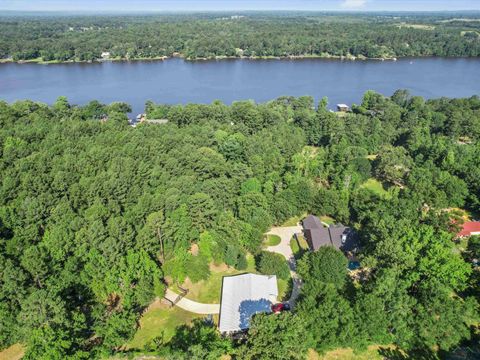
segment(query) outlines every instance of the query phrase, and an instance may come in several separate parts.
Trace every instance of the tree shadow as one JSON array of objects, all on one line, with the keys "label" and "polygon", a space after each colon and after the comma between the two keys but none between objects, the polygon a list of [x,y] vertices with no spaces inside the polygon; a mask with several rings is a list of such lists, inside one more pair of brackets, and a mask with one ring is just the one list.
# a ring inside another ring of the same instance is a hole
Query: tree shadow
[{"label": "tree shadow", "polygon": [[266,299],[260,299],[258,300],[245,300],[240,303],[239,309],[240,317],[239,321],[239,325],[238,325],[240,329],[247,329],[249,326],[250,318],[254,315],[258,313],[271,312],[271,302]]},{"label": "tree shadow", "polygon": [[437,353],[429,349],[418,349],[407,351],[396,348],[384,348],[380,347],[378,351],[379,354],[384,357],[385,360],[439,360]]}]

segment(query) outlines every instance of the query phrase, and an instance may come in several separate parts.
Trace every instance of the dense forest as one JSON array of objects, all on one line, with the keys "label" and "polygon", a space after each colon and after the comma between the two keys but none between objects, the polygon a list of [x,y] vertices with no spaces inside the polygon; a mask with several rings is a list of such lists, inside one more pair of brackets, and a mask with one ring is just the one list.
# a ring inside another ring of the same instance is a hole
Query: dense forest
[{"label": "dense forest", "polygon": [[372,14],[360,15],[309,13],[243,13],[239,15],[212,13],[208,14],[131,16],[0,16],[0,58],[16,61],[32,60],[39,61],[94,61],[109,53],[108,59],[145,59],[175,56],[182,56],[188,59],[235,57],[318,57],[387,58],[413,56],[480,56],[480,17],[479,13],[466,14]]},{"label": "dense forest", "polygon": [[[311,97],[284,97],[262,104],[247,102],[177,105],[145,104],[149,116],[168,118],[167,125],[141,124],[134,128],[127,124],[128,105],[121,103],[106,105],[93,101],[85,106],[73,106],[62,96],[52,106],[26,101],[0,105],[0,349],[19,342],[26,345],[25,359],[75,359],[102,358],[127,352],[124,345],[135,333],[142,312],[154,298],[163,296],[167,284],[180,283],[188,277],[193,283],[210,277],[209,263],[225,264],[240,270],[247,268],[246,254],[260,254],[263,233],[271,226],[306,212],[332,217],[356,228],[362,242],[361,261],[365,273],[357,280],[347,275],[346,257],[329,247],[299,256],[298,271],[304,281],[299,299],[293,312],[255,316],[246,339],[234,340],[220,337],[214,327],[202,321],[179,327],[170,341],[155,340],[144,351],[168,359],[216,359],[227,353],[235,359],[304,359],[309,348],[322,352],[345,346],[360,351],[372,344],[398,346],[386,351],[436,355],[469,341],[479,341],[479,271],[471,262],[480,256],[480,237],[473,237],[464,245],[453,239],[462,219],[460,212],[480,213],[480,98],[426,100],[398,90],[391,98],[367,91],[361,104],[344,116],[328,111],[326,98],[316,105]],[[371,181],[381,183],[384,188],[380,193],[364,185]],[[108,113],[108,121],[98,120]]]}]

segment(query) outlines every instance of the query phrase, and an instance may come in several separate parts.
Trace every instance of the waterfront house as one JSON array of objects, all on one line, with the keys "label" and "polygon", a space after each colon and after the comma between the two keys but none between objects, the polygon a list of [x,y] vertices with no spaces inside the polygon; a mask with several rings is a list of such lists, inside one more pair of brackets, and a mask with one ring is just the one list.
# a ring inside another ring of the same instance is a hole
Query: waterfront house
[{"label": "waterfront house", "polygon": [[348,112],[350,109],[348,105],[344,104],[337,104],[337,111],[340,112]]}]

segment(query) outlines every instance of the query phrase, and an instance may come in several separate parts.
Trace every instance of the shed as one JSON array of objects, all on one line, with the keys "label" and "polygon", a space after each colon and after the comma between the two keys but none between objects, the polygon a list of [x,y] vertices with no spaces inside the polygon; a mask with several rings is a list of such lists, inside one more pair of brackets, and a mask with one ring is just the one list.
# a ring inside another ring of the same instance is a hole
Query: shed
[{"label": "shed", "polygon": [[461,231],[457,234],[457,237],[467,237],[476,235],[480,235],[480,221],[468,221],[463,224],[462,227]]},{"label": "shed", "polygon": [[337,104],[337,110],[340,112],[348,112],[350,109],[348,105],[344,104]]}]

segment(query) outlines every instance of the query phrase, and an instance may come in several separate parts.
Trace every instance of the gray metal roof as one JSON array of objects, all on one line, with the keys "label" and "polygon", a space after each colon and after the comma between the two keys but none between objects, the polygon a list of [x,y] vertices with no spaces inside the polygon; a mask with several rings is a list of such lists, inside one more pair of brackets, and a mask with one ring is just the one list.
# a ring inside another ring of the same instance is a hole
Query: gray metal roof
[{"label": "gray metal roof", "polygon": [[227,277],[223,277],[222,290],[222,295],[220,309],[219,330],[222,332],[233,332],[248,329],[251,316],[257,313],[271,311],[271,305],[275,303],[278,295],[277,280],[275,275],[270,276],[253,274],[248,273]]}]

